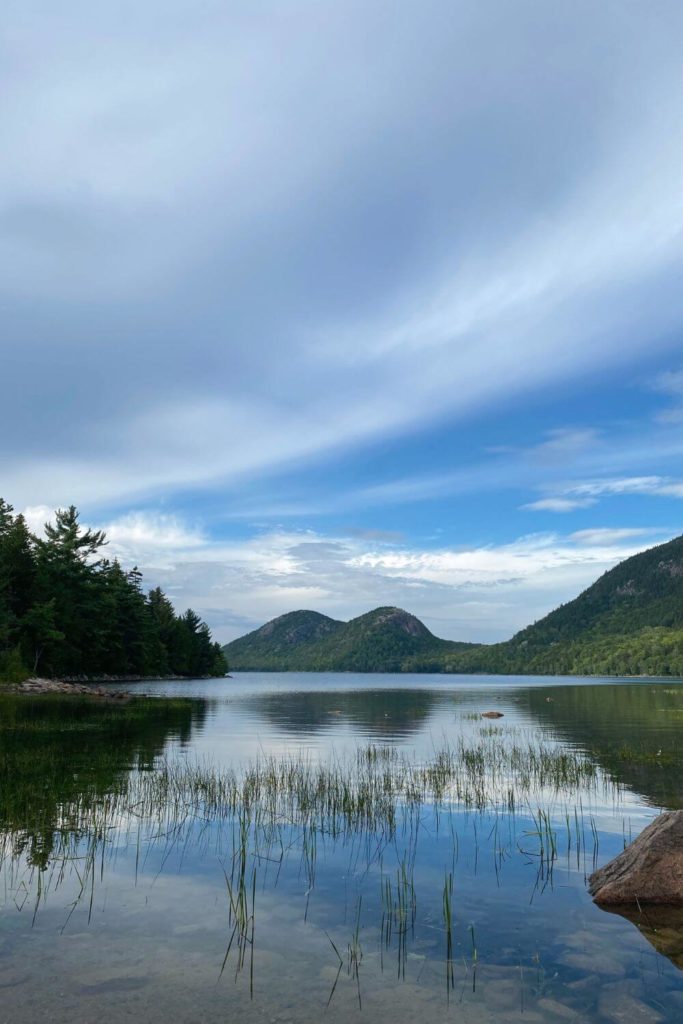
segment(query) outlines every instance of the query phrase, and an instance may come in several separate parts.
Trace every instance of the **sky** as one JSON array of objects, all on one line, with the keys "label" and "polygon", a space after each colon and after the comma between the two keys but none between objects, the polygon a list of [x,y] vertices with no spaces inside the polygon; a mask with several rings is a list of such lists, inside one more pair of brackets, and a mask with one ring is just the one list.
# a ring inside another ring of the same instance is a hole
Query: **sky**
[{"label": "sky", "polygon": [[623,558],[683,532],[683,4],[673,2],[502,0],[252,2],[5,0],[0,27],[0,492],[38,531],[55,508],[76,503],[84,523],[107,529],[110,556],[141,567],[150,586],[161,584],[179,608],[194,607],[226,642],[283,612],[310,607],[344,620],[386,603],[409,609],[443,638],[491,642],[502,639],[578,593]]}]

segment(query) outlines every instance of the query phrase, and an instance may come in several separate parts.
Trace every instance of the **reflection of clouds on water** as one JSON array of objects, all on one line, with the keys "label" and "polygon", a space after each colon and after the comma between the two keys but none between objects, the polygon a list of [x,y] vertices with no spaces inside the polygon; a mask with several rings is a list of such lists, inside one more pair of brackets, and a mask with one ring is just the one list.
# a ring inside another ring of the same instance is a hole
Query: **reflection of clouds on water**
[{"label": "reflection of clouds on water", "polygon": [[[227,1000],[232,1012],[253,1019],[272,1019],[286,1004],[297,1019],[312,1020],[328,999],[337,967],[330,938],[345,959],[359,896],[362,892],[360,981],[364,1012],[394,1008],[399,1020],[418,1013],[427,1021],[443,1020],[446,1004],[440,899],[444,865],[452,855],[452,842],[446,826],[438,833],[428,815],[419,839],[414,883],[418,913],[415,925],[407,930],[405,957],[400,956],[396,934],[383,946],[382,878],[393,883],[410,841],[386,849],[383,866],[366,871],[364,858],[350,871],[358,852],[344,844],[327,846],[319,856],[315,889],[308,900],[297,857],[291,857],[279,871],[263,853],[256,898],[255,997],[250,1003],[248,970],[235,975],[234,958],[218,980],[229,933],[224,879],[213,845],[202,844],[200,827],[192,844],[181,843],[168,858],[163,843],[135,877],[135,848],[119,853],[95,889],[91,915],[88,898],[77,908],[63,935],[56,938],[77,885],[74,877],[56,901],[45,905],[31,932],[34,955],[19,968],[19,956],[2,966],[3,1010],[17,1015],[47,1013],[53,996],[43,979],[59,969],[61,986],[67,993],[62,1019],[58,1013],[50,1019],[90,1021],[95,1003],[114,1021],[145,1003],[145,1020],[157,1021],[192,1011],[209,1020]],[[644,954],[637,930],[624,936],[617,923],[585,900],[581,871],[558,872],[554,885],[539,886],[531,903],[536,868],[521,857],[503,862],[497,883],[490,863],[493,816],[479,817],[478,838],[469,817],[455,862],[457,917],[454,927],[454,986],[463,1020],[491,1022],[518,1011],[523,998],[526,1013],[551,1020],[560,1007],[593,1021],[595,992],[637,969],[634,997],[643,995],[655,980],[662,1001],[675,990],[673,979]],[[356,1010],[356,987],[344,968],[331,1009],[332,1019]],[[9,943],[18,949],[28,921],[17,913],[9,923]],[[580,979],[600,979],[600,985],[567,985]],[[399,964],[406,977],[397,984],[396,971]],[[475,971],[471,927],[477,950]]]},{"label": "reflection of clouds on water", "polygon": [[[87,804],[81,821],[84,833],[62,865],[50,852],[46,871],[35,870],[25,852],[5,857],[1,869],[5,924],[0,971],[4,1010],[21,1020],[47,1014],[54,995],[44,978],[59,974],[70,1022],[90,1021],[95,1003],[114,1021],[136,1012],[153,1021],[194,1014],[210,1020],[229,1008],[231,1016],[277,1021],[286,1005],[293,1020],[319,1019],[340,971],[328,1014],[333,1021],[358,1013],[358,991],[349,960],[358,908],[362,1011],[373,1019],[441,1021],[448,1005],[442,897],[446,875],[453,875],[453,999],[465,1021],[496,1021],[518,1014],[522,1000],[529,1020],[558,1021],[570,1013],[587,1022],[603,1019],[600,992],[629,978],[628,999],[648,1008],[651,990],[668,1010],[675,1005],[678,970],[656,952],[643,928],[597,910],[585,889],[586,874],[616,854],[655,812],[633,787],[614,785],[609,741],[649,698],[625,686],[621,716],[615,709],[611,687],[579,687],[605,693],[576,694],[577,687],[554,686],[550,703],[543,688],[419,679],[414,689],[404,681],[309,677],[292,689],[285,677],[250,682],[181,684],[179,691],[211,694],[201,713],[165,726],[164,757],[185,766],[187,776],[170,776],[166,811],[147,822],[139,799],[156,777],[142,771],[140,791],[117,805],[110,800],[102,846],[88,851]],[[251,807],[246,841],[241,848],[239,823],[229,807],[205,813],[189,786],[194,766],[244,772],[255,757],[335,768],[353,789],[355,750],[371,748],[368,782],[441,765],[418,805],[403,809],[403,791],[393,793],[394,824],[371,816],[358,828],[333,827],[314,801],[303,815],[282,791],[273,806],[266,795]],[[232,929],[224,868],[236,886],[242,857],[247,905],[255,920],[254,1001],[250,1002],[249,953],[238,976],[234,947],[218,980]],[[95,745],[111,773],[97,800],[106,799],[110,779],[132,778],[116,771],[117,738]],[[656,732],[657,690],[642,740],[667,749],[667,726]],[[464,809],[464,778],[486,810]],[[505,716],[491,725],[479,713],[496,708]],[[518,791],[513,815],[504,802],[508,788]],[[52,822],[68,821],[68,799]],[[451,747],[452,761],[438,759],[443,747]],[[73,798],[73,771],[65,788],[64,796]],[[23,956],[29,935],[34,956]],[[39,889],[38,914],[30,927]]]},{"label": "reflection of clouds on water", "polygon": [[[557,680],[505,680],[486,677],[407,677],[319,674],[254,675],[251,685],[249,676],[240,676],[233,690],[220,688],[231,697],[197,738],[202,749],[226,764],[233,755],[243,759],[258,749],[282,753],[289,749],[304,749],[319,756],[352,748],[361,740],[388,742],[407,748],[413,756],[425,757],[441,744],[452,742],[464,732],[476,737],[479,713],[492,707],[505,713],[501,722],[507,735],[513,725],[540,730],[546,741],[584,752],[602,772],[621,782],[620,803],[627,808],[633,821],[646,822],[649,813],[640,807],[643,797],[652,807],[677,806],[683,799],[679,781],[683,776],[683,756],[678,739],[677,720],[667,709],[677,710],[683,687],[647,682],[586,684],[585,680],[559,685]],[[594,809],[608,822],[611,804],[609,799]],[[223,721],[223,729],[216,729],[217,743],[211,743],[211,731]],[[225,743],[221,732],[230,734],[230,744]]]}]

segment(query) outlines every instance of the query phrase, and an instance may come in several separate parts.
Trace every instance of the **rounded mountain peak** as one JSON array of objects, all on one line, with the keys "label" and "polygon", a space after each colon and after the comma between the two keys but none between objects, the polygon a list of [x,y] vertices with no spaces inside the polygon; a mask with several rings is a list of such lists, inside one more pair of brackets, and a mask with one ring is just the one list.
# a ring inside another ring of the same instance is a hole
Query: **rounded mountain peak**
[{"label": "rounded mountain peak", "polygon": [[393,629],[414,637],[432,637],[431,633],[423,623],[415,616],[403,609],[393,606],[381,606],[353,620],[351,624],[355,623],[362,627],[375,630],[383,628]]}]

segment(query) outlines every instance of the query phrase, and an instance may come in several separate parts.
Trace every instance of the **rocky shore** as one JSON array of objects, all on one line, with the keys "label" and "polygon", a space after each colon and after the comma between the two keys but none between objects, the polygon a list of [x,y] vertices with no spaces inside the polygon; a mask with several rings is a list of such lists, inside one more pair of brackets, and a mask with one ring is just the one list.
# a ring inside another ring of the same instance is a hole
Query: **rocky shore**
[{"label": "rocky shore", "polygon": [[61,680],[33,677],[11,687],[11,692],[36,695],[48,694],[85,695],[118,702],[130,700],[131,694],[125,691],[115,691],[83,683],[72,682]]},{"label": "rocky shore", "polygon": [[[178,675],[156,676],[125,675],[103,675],[95,678],[84,676],[68,676],[57,679],[32,677],[17,684],[4,683],[0,679],[0,691],[33,694],[45,694],[56,693],[72,695],[76,694],[94,696],[118,701],[131,698],[133,694],[127,691],[114,691],[102,685],[108,683],[136,683],[160,681],[186,681],[187,677]],[[225,676],[196,676],[200,679],[232,678],[227,672]]]}]

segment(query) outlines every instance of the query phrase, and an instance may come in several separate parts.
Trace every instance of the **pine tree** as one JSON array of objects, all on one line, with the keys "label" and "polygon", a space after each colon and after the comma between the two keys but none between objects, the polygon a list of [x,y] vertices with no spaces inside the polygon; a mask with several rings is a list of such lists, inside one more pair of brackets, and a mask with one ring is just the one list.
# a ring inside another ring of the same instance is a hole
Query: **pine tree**
[{"label": "pine tree", "polygon": [[34,543],[22,515],[14,516],[12,507],[0,498],[0,666],[8,657],[8,652],[12,651],[13,674],[21,671],[20,665],[26,664],[22,648],[22,622],[36,602],[36,568]]},{"label": "pine tree", "polygon": [[96,628],[103,620],[106,608],[106,596],[100,571],[102,563],[93,558],[106,542],[104,532],[82,528],[76,508],[72,506],[56,511],[54,524],[48,523],[45,527],[45,539],[37,541],[39,587],[44,602],[54,598],[55,629],[64,635],[64,641],[50,668],[57,674],[87,675],[90,668],[100,672],[101,632]]},{"label": "pine tree", "polygon": [[56,511],[54,523],[46,524],[44,538],[38,539],[30,533],[22,516],[0,498],[0,679],[20,678],[30,672],[65,676],[132,675],[221,675],[227,670],[220,646],[212,641],[209,628],[192,609],[179,617],[160,587],[144,596],[141,572],[135,567],[127,571],[117,562],[101,558],[101,550],[107,542],[104,532],[82,527],[75,506]]}]

